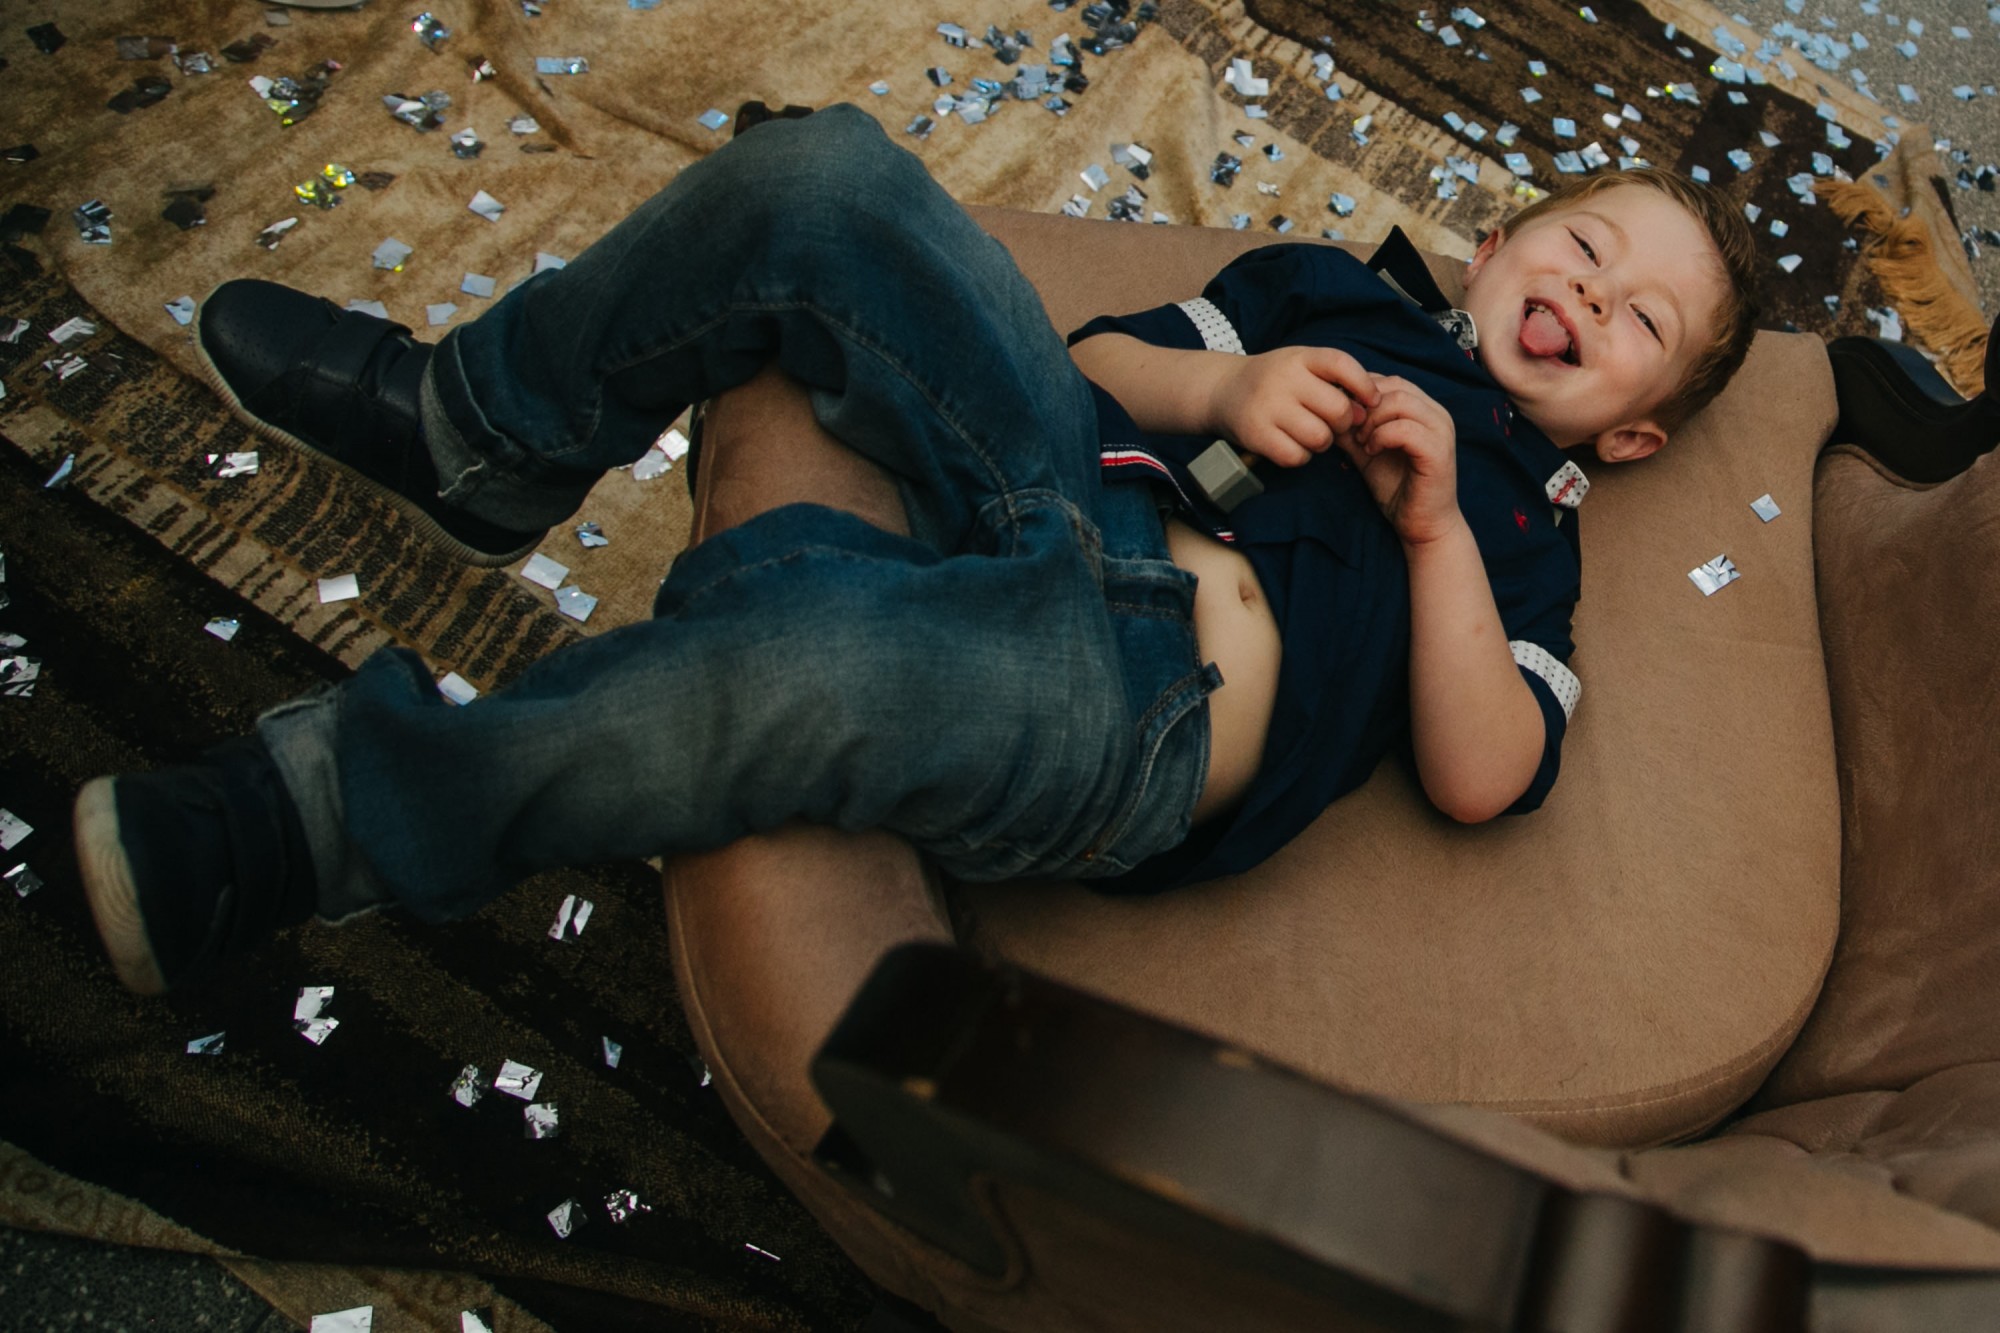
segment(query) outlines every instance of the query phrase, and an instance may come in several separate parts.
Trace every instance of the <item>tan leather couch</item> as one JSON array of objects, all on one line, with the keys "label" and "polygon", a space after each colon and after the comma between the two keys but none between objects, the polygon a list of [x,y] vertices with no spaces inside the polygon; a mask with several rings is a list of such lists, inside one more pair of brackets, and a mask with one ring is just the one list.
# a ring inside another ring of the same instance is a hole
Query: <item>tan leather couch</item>
[{"label": "tan leather couch", "polygon": [[[693,1028],[730,1110],[757,1148],[873,1279],[959,1329],[1919,1327],[2000,1326],[2000,1285],[1938,1275],[2000,1272],[2000,678],[2000,463],[1987,456],[1948,481],[1913,486],[1851,447],[1827,447],[1838,413],[1828,354],[1816,337],[1764,333],[1728,392],[1652,461],[1590,471],[1575,667],[1585,684],[1556,790],[1539,814],[1463,829],[1432,813],[1397,759],[1254,874],[1154,898],[1107,898],[1072,885],[938,886],[899,839],[798,828],[669,865],[667,898],[677,976]],[[793,499],[839,504],[891,528],[903,521],[889,480],[817,430],[798,389],[772,375],[711,405],[699,455],[698,535]],[[1058,328],[1195,294],[1213,271],[1264,236],[981,212],[1039,288]],[[840,1127],[811,1077],[815,1055],[886,952],[909,941],[959,947],[902,957],[822,1060],[821,1086],[849,1098]],[[1704,598],[1687,572],[1723,553],[1742,580]],[[1784,512],[1765,524],[1749,504],[1768,492]],[[1433,264],[1450,293],[1457,265]]]}]

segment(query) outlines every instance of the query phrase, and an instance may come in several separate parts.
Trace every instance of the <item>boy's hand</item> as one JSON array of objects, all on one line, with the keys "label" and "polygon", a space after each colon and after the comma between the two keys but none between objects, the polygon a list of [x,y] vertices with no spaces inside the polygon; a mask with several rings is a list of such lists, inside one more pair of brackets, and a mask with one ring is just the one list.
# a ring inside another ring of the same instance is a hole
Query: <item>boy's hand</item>
[{"label": "boy's hand", "polygon": [[1216,432],[1234,441],[1239,447],[1284,466],[1298,466],[1328,448],[1338,437],[1352,433],[1367,420],[1376,398],[1377,382],[1352,356],[1331,348],[1291,346],[1248,357],[1234,357],[1216,385],[1210,414]]},{"label": "boy's hand", "polygon": [[1448,411],[1412,383],[1395,376],[1373,376],[1377,397],[1365,421],[1355,430],[1335,437],[1359,471],[1379,506],[1406,546],[1419,546],[1437,539],[1463,523],[1457,500],[1455,428]]}]

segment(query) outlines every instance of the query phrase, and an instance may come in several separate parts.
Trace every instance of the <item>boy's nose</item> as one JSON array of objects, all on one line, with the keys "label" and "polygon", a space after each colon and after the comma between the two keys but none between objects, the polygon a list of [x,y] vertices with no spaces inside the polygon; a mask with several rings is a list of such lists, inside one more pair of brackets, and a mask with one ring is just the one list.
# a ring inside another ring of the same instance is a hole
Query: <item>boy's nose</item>
[{"label": "boy's nose", "polygon": [[1604,304],[1595,283],[1583,277],[1572,279],[1571,286],[1579,301],[1588,308],[1592,315],[1601,318],[1604,313]]}]

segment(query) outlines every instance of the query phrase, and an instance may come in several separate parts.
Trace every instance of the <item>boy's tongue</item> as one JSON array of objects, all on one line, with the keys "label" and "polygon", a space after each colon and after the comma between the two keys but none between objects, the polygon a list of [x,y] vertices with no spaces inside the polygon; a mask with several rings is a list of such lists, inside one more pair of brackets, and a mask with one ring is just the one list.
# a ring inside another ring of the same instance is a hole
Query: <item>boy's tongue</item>
[{"label": "boy's tongue", "polygon": [[1525,350],[1535,357],[1557,357],[1569,349],[1571,341],[1570,336],[1556,316],[1545,308],[1537,306],[1530,308],[1522,326],[1520,340]]}]

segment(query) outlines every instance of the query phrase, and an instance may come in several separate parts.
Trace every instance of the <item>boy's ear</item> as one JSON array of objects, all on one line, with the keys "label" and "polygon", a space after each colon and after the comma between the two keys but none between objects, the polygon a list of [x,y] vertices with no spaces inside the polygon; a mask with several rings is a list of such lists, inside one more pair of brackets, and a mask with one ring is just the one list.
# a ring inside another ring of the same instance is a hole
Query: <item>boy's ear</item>
[{"label": "boy's ear", "polygon": [[1503,232],[1497,229],[1489,233],[1479,245],[1464,274],[1464,281],[1469,283],[1473,280],[1502,242]]},{"label": "boy's ear", "polygon": [[1619,463],[1643,459],[1658,451],[1667,441],[1667,432],[1654,421],[1643,419],[1611,428],[1599,434],[1594,441],[1595,451],[1599,460],[1606,463]]}]

